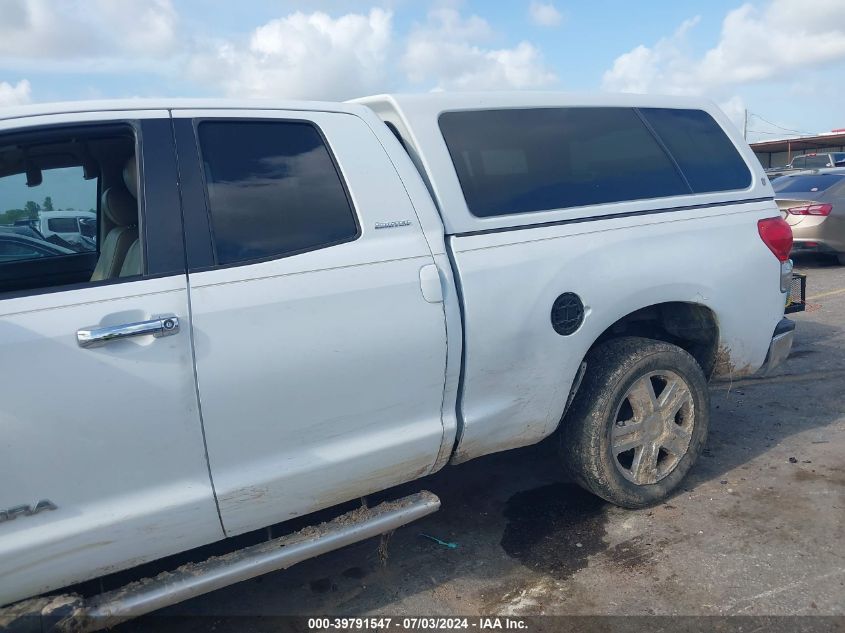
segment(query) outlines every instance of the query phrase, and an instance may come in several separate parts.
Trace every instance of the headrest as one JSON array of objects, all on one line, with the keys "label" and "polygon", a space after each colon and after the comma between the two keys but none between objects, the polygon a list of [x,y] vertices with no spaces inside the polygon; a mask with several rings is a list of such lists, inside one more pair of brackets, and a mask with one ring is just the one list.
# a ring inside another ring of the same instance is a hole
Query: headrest
[{"label": "headrest", "polygon": [[123,180],[126,187],[133,197],[138,198],[138,174],[136,158],[134,154],[126,163],[123,170]]},{"label": "headrest", "polygon": [[120,185],[116,185],[105,190],[102,195],[101,202],[102,210],[113,224],[119,227],[133,226],[138,224],[138,209],[136,200],[127,189]]}]

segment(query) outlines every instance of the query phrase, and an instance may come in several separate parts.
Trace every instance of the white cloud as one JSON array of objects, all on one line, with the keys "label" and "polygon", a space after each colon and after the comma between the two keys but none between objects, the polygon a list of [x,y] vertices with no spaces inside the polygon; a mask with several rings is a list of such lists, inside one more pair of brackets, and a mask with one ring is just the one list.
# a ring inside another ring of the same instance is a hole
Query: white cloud
[{"label": "white cloud", "polygon": [[686,54],[685,49],[687,32],[698,24],[701,19],[697,16],[683,22],[671,36],[661,39],[652,47],[640,45],[616,58],[611,69],[605,72],[603,78],[603,87],[608,90],[639,93],[658,92],[677,94],[688,94],[697,92],[701,87],[691,73],[691,68],[694,64]]},{"label": "white cloud", "polygon": [[722,100],[717,104],[739,130],[743,130],[746,108],[746,104],[743,98],[737,95],[735,95],[725,100]]},{"label": "white cloud", "polygon": [[435,90],[476,90],[544,87],[557,82],[557,77],[545,64],[540,51],[532,44],[524,41],[511,48],[493,48],[486,44],[493,38],[493,31],[487,22],[478,16],[462,17],[456,9],[443,8],[429,12],[427,23],[415,26],[408,38],[401,64],[409,80],[415,84],[428,84]]},{"label": "white cloud", "polygon": [[717,46],[706,53],[698,67],[698,75],[708,84],[736,83],[765,80],[808,66],[813,66],[845,58],[845,4],[839,0],[815,0],[811,7],[792,0],[775,0],[763,12],[747,4],[729,13],[723,22],[721,39]]},{"label": "white cloud", "polygon": [[127,51],[151,57],[158,57],[169,54],[179,45],[177,29],[178,25],[178,15],[170,0],[121,0],[117,3],[113,0],[95,0],[92,7],[88,5],[87,14],[96,14],[101,28],[110,32],[109,43],[120,51]]},{"label": "white cloud", "polygon": [[66,11],[68,7],[51,3],[47,0],[5,0],[3,10],[4,18],[0,23],[0,56],[15,59],[47,59],[57,56],[68,57],[89,54],[97,37],[85,37],[83,22],[74,16],[76,12]]},{"label": "white cloud", "polygon": [[254,30],[248,43],[244,45],[229,41],[219,42],[211,50],[194,55],[189,68],[192,78],[211,85],[219,85],[228,96],[342,99],[377,90],[386,73],[386,64],[392,36],[392,13],[375,7],[367,15],[351,13],[335,18],[321,12],[307,14],[299,12],[269,22]]},{"label": "white cloud", "polygon": [[23,105],[30,102],[30,98],[31,88],[30,83],[26,80],[20,80],[17,84],[13,85],[7,82],[0,82],[0,107],[7,106]]},{"label": "white cloud", "polygon": [[54,63],[65,66],[75,63],[90,69],[89,63],[99,61],[102,65],[118,67],[126,62],[136,68],[139,60],[155,60],[171,54],[178,43],[177,35],[178,15],[169,0],[68,0],[59,3],[48,0],[3,0],[3,18],[0,22],[0,57],[4,66],[12,65],[55,68]]},{"label": "white cloud", "polygon": [[529,17],[534,24],[545,27],[554,27],[561,24],[563,17],[561,13],[556,8],[552,3],[543,3],[535,0],[529,6]]},{"label": "white cloud", "polygon": [[606,89],[631,92],[659,92],[679,94],[712,94],[718,96],[735,85],[788,77],[800,69],[845,59],[845,3],[840,0],[816,0],[810,7],[794,0],[772,0],[763,10],[747,3],[729,12],[723,20],[720,38],[716,45],[698,58],[686,52],[687,32],[697,24],[698,18],[686,21],[675,33],[651,46],[641,45],[616,58],[612,68],[604,74],[603,85]]},{"label": "white cloud", "polygon": [[[0,70],[81,74],[102,73],[129,75],[141,72],[158,76],[193,91],[199,86],[214,94],[241,97],[340,99],[399,88],[408,83],[428,89],[472,90],[545,87],[557,83],[557,76],[547,66],[539,49],[527,40],[508,46],[499,45],[500,37],[486,20],[476,15],[463,15],[458,9],[460,2],[440,4],[400,39],[394,32],[392,12],[378,7],[337,16],[320,11],[291,13],[259,25],[242,35],[228,35],[215,39],[200,35],[181,20],[172,0],[1,0],[3,17],[0,21]],[[545,24],[553,22],[560,16],[550,3],[533,7]]]}]

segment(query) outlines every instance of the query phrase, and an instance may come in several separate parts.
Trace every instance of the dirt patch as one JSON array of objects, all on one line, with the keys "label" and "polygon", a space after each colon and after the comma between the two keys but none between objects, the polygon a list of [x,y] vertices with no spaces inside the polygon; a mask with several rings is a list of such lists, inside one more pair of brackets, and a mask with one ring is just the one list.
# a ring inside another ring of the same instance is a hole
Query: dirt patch
[{"label": "dirt patch", "polygon": [[670,544],[669,540],[664,539],[655,543],[649,542],[638,536],[620,543],[608,549],[606,553],[608,563],[612,568],[633,573],[640,573],[648,570],[656,565],[655,556]]},{"label": "dirt patch", "polygon": [[830,468],[825,472],[818,472],[814,469],[802,469],[794,471],[793,478],[798,482],[804,483],[811,482],[818,482],[831,484],[845,487],[845,473],[842,469],[836,468]]},{"label": "dirt patch", "polygon": [[732,359],[732,353],[731,349],[725,346],[720,346],[717,351],[714,360],[713,370],[711,372],[711,378],[721,381],[726,381],[747,376],[753,374],[755,369],[747,364],[743,366],[737,366]]},{"label": "dirt patch", "polygon": [[517,493],[508,500],[503,515],[509,520],[501,540],[501,546],[507,554],[533,570],[541,571],[561,580],[566,579],[579,570],[587,566],[590,556],[609,549],[605,541],[608,503],[572,484],[555,483],[531,490]]}]

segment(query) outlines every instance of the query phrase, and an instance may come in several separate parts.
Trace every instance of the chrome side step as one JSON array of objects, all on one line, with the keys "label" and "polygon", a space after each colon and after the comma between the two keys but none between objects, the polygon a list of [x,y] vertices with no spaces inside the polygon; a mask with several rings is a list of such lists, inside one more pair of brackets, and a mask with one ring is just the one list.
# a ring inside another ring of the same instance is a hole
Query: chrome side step
[{"label": "chrome side step", "polygon": [[440,508],[440,499],[431,492],[423,491],[395,501],[385,502],[373,508],[359,508],[320,525],[306,527],[298,532],[220,556],[210,558],[200,563],[189,563],[178,568],[95,597],[85,602],[79,601],[68,611],[66,601],[58,613],[48,608],[42,611],[42,619],[52,625],[52,630],[64,633],[85,633],[115,626],[119,623],[232,584],[270,572],[291,567],[295,564],[322,554],[390,531],[434,512]]}]

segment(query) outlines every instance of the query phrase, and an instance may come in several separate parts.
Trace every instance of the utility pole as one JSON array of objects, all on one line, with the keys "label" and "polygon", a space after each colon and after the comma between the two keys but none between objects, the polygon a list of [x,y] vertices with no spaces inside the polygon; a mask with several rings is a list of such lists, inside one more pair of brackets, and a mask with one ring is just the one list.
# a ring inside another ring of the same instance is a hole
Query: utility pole
[{"label": "utility pole", "polygon": [[743,136],[746,141],[747,141],[748,126],[748,112],[747,107],[744,111],[744,123]]}]

